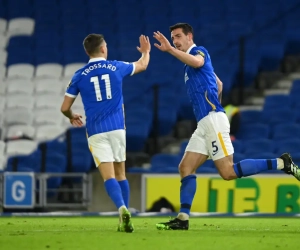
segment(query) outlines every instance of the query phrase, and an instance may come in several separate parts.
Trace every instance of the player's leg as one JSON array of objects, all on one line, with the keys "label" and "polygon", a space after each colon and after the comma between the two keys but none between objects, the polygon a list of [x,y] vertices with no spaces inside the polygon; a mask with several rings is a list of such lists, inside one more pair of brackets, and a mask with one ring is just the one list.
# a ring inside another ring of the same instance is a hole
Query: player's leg
[{"label": "player's leg", "polygon": [[270,170],[279,170],[283,171],[287,174],[293,175],[296,179],[300,181],[300,168],[292,161],[292,157],[287,153],[283,153],[279,158],[269,159],[246,159],[241,161],[237,163],[233,163],[232,155],[216,160],[214,162],[218,170],[221,177],[225,180],[230,180],[234,179],[253,175]]},{"label": "player's leg", "polygon": [[189,218],[191,206],[193,201],[196,190],[196,177],[195,173],[198,167],[202,165],[208,158],[206,146],[204,137],[205,137],[203,128],[199,122],[197,129],[193,134],[187,146],[186,151],[179,165],[179,171],[181,179],[180,196],[180,211],[177,218],[173,219],[168,222],[164,222],[156,224],[157,229],[164,230],[187,230],[189,227]]},{"label": "player's leg", "polygon": [[126,178],[125,170],[126,150],[126,141],[125,130],[117,130],[109,132],[109,139],[111,143],[114,160],[114,165],[115,175],[119,185],[121,189],[122,195],[126,208],[122,212],[120,217],[120,221],[118,229],[119,231],[130,232],[134,232],[134,227],[131,221],[131,215],[128,209],[129,199],[130,195],[130,191],[129,184]]},{"label": "player's leg", "polygon": [[107,133],[103,133],[94,135],[88,138],[89,147],[94,159],[96,165],[104,181],[104,185],[107,193],[117,208],[119,212],[121,217],[128,212],[123,199],[121,188],[118,182],[115,177],[114,166],[114,157],[112,148],[111,143],[109,132]]},{"label": "player's leg", "polygon": [[[122,196],[122,192],[118,182],[115,177],[113,162],[103,162],[98,165],[98,169],[104,181],[104,185],[107,193],[119,211],[121,212],[123,208],[126,208],[125,203]],[[95,159],[98,156],[93,155]]]},{"label": "player's leg", "polygon": [[123,161],[121,162],[114,162],[114,165],[115,177],[117,180],[121,188],[122,192],[122,194],[125,204],[126,207],[129,208],[130,190],[129,182],[128,181],[126,177],[125,170],[125,162]]},{"label": "player's leg", "polygon": [[212,114],[211,120],[211,126],[215,131],[215,135],[211,134],[212,147],[209,150],[216,167],[218,170],[221,177],[225,180],[230,180],[243,177],[254,175],[265,171],[272,170],[281,170],[288,174],[292,174],[296,179],[300,180],[300,170],[298,166],[293,163],[291,156],[287,153],[282,154],[279,158],[269,159],[246,159],[236,163],[233,162],[233,149],[229,134],[229,123],[227,123],[227,118],[224,113],[219,112]]}]

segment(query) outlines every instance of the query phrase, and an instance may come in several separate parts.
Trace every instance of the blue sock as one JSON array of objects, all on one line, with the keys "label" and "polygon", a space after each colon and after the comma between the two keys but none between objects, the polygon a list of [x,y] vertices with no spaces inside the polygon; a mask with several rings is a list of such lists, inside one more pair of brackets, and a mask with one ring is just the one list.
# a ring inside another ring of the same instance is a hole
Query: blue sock
[{"label": "blue sock", "polygon": [[106,180],[104,183],[107,193],[111,199],[114,203],[118,210],[121,206],[125,205],[124,202],[122,195],[122,192],[119,184],[115,178],[113,178]]},{"label": "blue sock", "polygon": [[122,193],[122,196],[126,207],[128,208],[129,204],[130,190],[129,183],[127,179],[123,180],[117,182],[119,183]]},{"label": "blue sock", "polygon": [[246,159],[234,164],[234,170],[236,174],[239,178],[257,174],[258,173],[268,170],[276,170],[277,168],[277,159]]},{"label": "blue sock", "polygon": [[180,195],[180,204],[181,202],[180,212],[185,213],[189,215],[192,203],[196,190],[197,185],[196,180],[196,175],[188,175],[181,180]]}]

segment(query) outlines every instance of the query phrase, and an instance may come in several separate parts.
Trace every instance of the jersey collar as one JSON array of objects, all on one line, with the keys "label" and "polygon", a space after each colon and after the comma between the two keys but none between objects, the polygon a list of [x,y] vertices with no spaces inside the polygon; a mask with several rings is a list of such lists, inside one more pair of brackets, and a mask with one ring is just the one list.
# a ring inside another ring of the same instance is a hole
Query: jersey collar
[{"label": "jersey collar", "polygon": [[188,54],[189,54],[192,48],[197,46],[195,45],[197,44],[193,44],[186,52]]},{"label": "jersey collar", "polygon": [[95,58],[91,58],[88,63],[99,61],[106,60],[104,57],[99,57]]}]

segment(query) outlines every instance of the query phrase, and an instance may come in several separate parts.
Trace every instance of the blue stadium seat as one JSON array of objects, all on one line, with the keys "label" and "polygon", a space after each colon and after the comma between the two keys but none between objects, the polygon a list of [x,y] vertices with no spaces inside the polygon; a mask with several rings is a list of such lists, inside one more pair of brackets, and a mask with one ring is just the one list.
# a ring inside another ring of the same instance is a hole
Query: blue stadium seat
[{"label": "blue stadium seat", "polygon": [[250,155],[246,154],[246,155],[248,159],[274,159],[279,157],[281,155],[274,154],[276,153],[268,152],[256,152],[258,153],[248,154]]},{"label": "blue stadium seat", "polygon": [[132,122],[128,119],[126,122],[126,143],[127,151],[130,152],[139,152],[144,150],[145,144],[147,139],[149,135],[149,128],[148,124],[145,123],[140,121],[141,122]]},{"label": "blue stadium seat", "polygon": [[93,160],[92,155],[89,150],[88,147],[83,147],[85,148],[80,147],[82,148],[73,148],[72,151],[72,172],[76,172],[87,173],[90,169],[92,165],[93,164],[94,164]]},{"label": "blue stadium seat", "polygon": [[240,120],[241,124],[246,124],[261,123],[261,118],[262,112],[259,110],[245,110],[240,112]]},{"label": "blue stadium seat", "polygon": [[244,154],[245,154],[249,155],[263,152],[272,153],[274,150],[274,143],[272,140],[266,139],[256,139],[252,140],[247,140],[244,144]]},{"label": "blue stadium seat", "polygon": [[263,112],[263,120],[271,126],[272,126],[285,123],[291,123],[296,122],[298,113],[293,111],[292,109],[287,107],[283,106],[283,108],[277,107],[278,108],[273,108],[265,109]]},{"label": "blue stadium seat", "polygon": [[272,138],[275,139],[283,139],[296,138],[300,138],[300,128],[299,124],[295,123],[289,123],[285,124],[279,124],[273,127]]},{"label": "blue stadium seat", "polygon": [[275,95],[269,95],[265,97],[264,108],[264,110],[270,110],[279,108],[284,107],[282,106],[289,107],[290,105],[290,100],[289,95],[282,94],[279,94]]},{"label": "blue stadium seat", "polygon": [[[7,17],[9,20],[15,18],[25,17],[29,17],[29,18],[33,16],[33,8],[32,10],[31,6],[19,6],[17,5],[13,7],[8,7],[7,16]],[[19,7],[16,7],[17,6]]]},{"label": "blue stadium seat", "polygon": [[[300,52],[299,46],[296,46],[299,44],[300,40],[300,35],[299,30],[300,30],[299,26],[300,22],[298,16],[299,18],[299,9],[295,8],[294,7],[294,11],[292,11],[286,16],[284,20],[285,24],[285,36],[287,41],[286,46],[286,53],[289,54],[296,54]],[[299,3],[298,6],[299,7]]]},{"label": "blue stadium seat", "polygon": [[151,170],[145,169],[141,167],[131,167],[127,169],[127,172],[130,173],[151,173]]},{"label": "blue stadium seat", "polygon": [[294,92],[300,93],[300,79],[296,79],[295,81],[294,79],[291,89],[291,93]]},{"label": "blue stadium seat", "polygon": [[180,156],[176,155],[167,154],[159,153],[161,154],[156,154],[153,156],[152,157],[150,162],[151,166],[151,171],[157,172],[158,171],[162,171],[175,172],[173,173],[178,172],[178,166],[180,162],[181,158]]},{"label": "blue stadium seat", "polygon": [[297,111],[300,107],[299,97],[300,93],[300,80],[295,80],[291,88],[289,96],[291,101],[291,105],[293,109]]},{"label": "blue stadium seat", "polygon": [[244,152],[244,142],[241,140],[237,140],[237,139],[233,141],[232,140],[232,144],[234,149],[234,154],[237,153],[241,154],[242,153]]},{"label": "blue stadium seat", "polygon": [[30,50],[31,49],[33,45],[33,41],[32,36],[15,36],[10,38],[7,48],[7,50],[9,53],[13,50],[21,48],[21,47],[25,49],[25,48]]},{"label": "blue stadium seat", "polygon": [[[67,65],[65,64],[76,63],[87,63],[88,61],[88,57],[85,52],[82,46],[77,46],[71,47],[65,46],[66,47],[63,47],[64,56],[63,54],[62,64]],[[83,39],[81,42],[82,43]]]},{"label": "blue stadium seat", "polygon": [[268,125],[264,124],[256,123],[258,124],[245,125],[241,126],[237,134],[236,138],[239,139],[249,140],[252,139],[268,139],[269,137],[270,129]]},{"label": "blue stadium seat", "polygon": [[[36,48],[55,47],[54,49],[58,49],[59,48],[61,44],[61,40],[59,32],[55,30],[56,31],[50,31],[46,30],[46,31],[35,32],[34,37],[33,35],[35,49]],[[50,52],[49,54],[51,54]]]},{"label": "blue stadium seat", "polygon": [[185,150],[187,146],[189,141],[187,140],[183,142],[181,142],[180,146],[179,155],[182,156],[185,152]]},{"label": "blue stadium seat", "polygon": [[41,154],[42,153],[38,150],[32,153],[33,154],[27,155],[17,156],[9,157],[7,161],[7,166],[5,170],[6,171],[14,171],[15,167],[17,172],[18,170],[19,172],[19,168],[24,168],[28,167],[37,173],[40,172]]},{"label": "blue stadium seat", "polygon": [[23,49],[24,48],[19,48],[10,52],[8,55],[6,66],[9,66],[13,64],[24,63],[34,64],[34,57],[31,50]]},{"label": "blue stadium seat", "polygon": [[[61,63],[62,61],[62,54],[60,50],[55,47],[50,47],[50,46],[48,47],[36,47],[35,52],[34,62],[36,66],[37,65],[47,63]],[[46,50],[49,53],[45,53]]]},{"label": "blue stadium seat", "polygon": [[246,155],[241,153],[234,153],[233,158],[234,163],[240,162],[241,161],[245,159],[246,159]]},{"label": "blue stadium seat", "polygon": [[292,138],[290,139],[284,139],[286,140],[280,139],[276,140],[275,149],[276,153],[281,154],[285,152],[292,153],[290,154],[299,153],[300,143],[300,139],[298,138]]},{"label": "blue stadium seat", "polygon": [[171,167],[177,169],[180,161],[181,159],[181,157],[177,155],[167,154],[159,153],[161,154],[156,154],[151,157],[151,162],[150,160],[151,168],[151,169],[158,168]]},{"label": "blue stadium seat", "polygon": [[78,128],[72,127],[67,130],[67,133],[70,133],[70,137],[71,141],[72,144],[77,143],[83,142],[87,143],[87,138],[86,129],[87,128],[83,127]]},{"label": "blue stadium seat", "polygon": [[66,155],[67,151],[67,145],[65,140],[63,139],[57,138],[59,139],[56,139],[44,142],[39,144],[39,148],[41,151],[43,147],[49,152],[58,152],[62,154]]}]

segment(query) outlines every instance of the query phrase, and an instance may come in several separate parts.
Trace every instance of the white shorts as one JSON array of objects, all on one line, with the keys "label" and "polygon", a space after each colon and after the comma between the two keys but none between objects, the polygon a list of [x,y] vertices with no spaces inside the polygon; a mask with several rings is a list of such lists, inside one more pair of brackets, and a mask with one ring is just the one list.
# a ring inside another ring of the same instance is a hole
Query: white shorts
[{"label": "white shorts", "polygon": [[101,162],[121,162],[126,160],[126,139],[125,130],[121,129],[120,130],[116,130],[103,133],[96,134],[88,138],[88,142],[90,150],[93,156],[97,168]]},{"label": "white shorts", "polygon": [[234,151],[229,132],[230,132],[230,125],[227,117],[225,113],[212,111],[205,117],[201,119],[198,123],[197,127],[189,141],[185,151],[200,153],[209,156],[213,161],[217,160],[234,153]]}]

